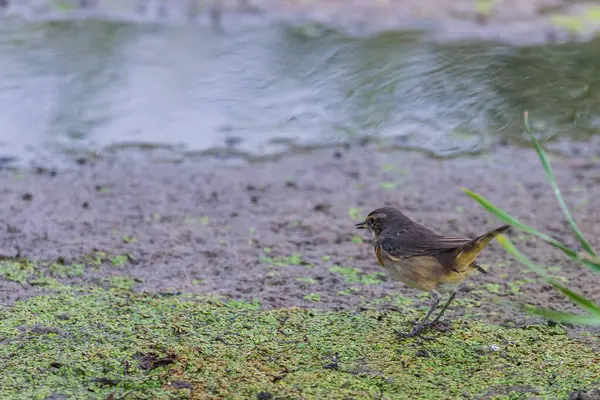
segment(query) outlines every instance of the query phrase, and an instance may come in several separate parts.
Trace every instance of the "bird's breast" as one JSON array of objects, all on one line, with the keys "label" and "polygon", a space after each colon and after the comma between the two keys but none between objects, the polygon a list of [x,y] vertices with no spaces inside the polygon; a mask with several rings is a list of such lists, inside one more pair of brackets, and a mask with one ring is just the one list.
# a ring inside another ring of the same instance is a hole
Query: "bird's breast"
[{"label": "bird's breast", "polygon": [[399,281],[411,287],[425,291],[437,290],[441,292],[448,292],[453,290],[464,281],[466,275],[455,273],[441,264],[439,260],[432,256],[417,256],[402,258],[392,258],[379,248],[377,252],[379,262],[393,280]]},{"label": "bird's breast", "polygon": [[396,258],[392,259],[383,252],[380,252],[380,263],[392,279],[399,281],[411,287],[426,291],[430,291],[434,289],[438,282],[443,270],[442,266],[437,261],[434,257],[428,256],[420,256],[404,258]]}]

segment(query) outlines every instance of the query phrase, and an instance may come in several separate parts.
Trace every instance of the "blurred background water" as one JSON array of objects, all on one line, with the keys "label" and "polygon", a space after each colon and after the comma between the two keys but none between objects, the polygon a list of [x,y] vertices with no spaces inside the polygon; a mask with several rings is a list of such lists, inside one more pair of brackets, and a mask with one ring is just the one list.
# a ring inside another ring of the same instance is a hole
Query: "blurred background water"
[{"label": "blurred background water", "polygon": [[170,146],[185,152],[213,152],[225,149],[238,154],[269,154],[300,146],[316,146],[338,144],[363,138],[383,138],[400,147],[422,149],[442,157],[489,150],[498,142],[518,143],[523,139],[522,112],[528,109],[535,127],[548,138],[580,140],[600,131],[600,56],[598,40],[576,43],[518,46],[489,41],[438,42],[412,31],[352,35],[317,24],[260,23],[256,24],[235,24],[224,31],[207,24],[164,24],[101,20],[32,20],[6,16],[0,26],[0,155],[6,159],[36,157],[46,152],[138,145]]}]

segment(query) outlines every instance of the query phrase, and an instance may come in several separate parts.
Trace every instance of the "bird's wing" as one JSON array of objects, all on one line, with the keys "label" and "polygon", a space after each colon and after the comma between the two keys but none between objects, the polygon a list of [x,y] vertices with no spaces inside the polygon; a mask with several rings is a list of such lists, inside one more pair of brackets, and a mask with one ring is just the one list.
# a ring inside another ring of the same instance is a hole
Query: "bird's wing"
[{"label": "bird's wing", "polygon": [[392,258],[403,258],[428,255],[434,255],[444,251],[456,249],[469,242],[472,239],[461,237],[445,237],[434,233],[428,230],[417,229],[410,231],[406,230],[400,231],[394,234],[381,237],[378,241],[379,246]]},{"label": "bird's wing", "polygon": [[447,249],[458,248],[471,241],[473,239],[462,237],[448,237],[440,236],[434,240],[432,247],[437,248],[442,250]]}]

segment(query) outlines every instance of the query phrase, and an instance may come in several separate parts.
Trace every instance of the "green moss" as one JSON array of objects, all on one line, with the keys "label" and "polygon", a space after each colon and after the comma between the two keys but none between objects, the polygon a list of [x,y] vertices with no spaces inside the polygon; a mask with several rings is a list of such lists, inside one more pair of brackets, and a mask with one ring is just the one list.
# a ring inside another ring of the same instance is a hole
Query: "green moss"
[{"label": "green moss", "polygon": [[475,4],[476,10],[479,13],[486,16],[492,15],[491,14],[494,6],[497,2],[497,0],[476,0]]},{"label": "green moss", "polygon": [[36,266],[34,263],[26,261],[20,262],[7,261],[5,262],[0,262],[0,277],[6,280],[20,283],[25,285],[32,278],[37,275],[37,271]]},{"label": "green moss", "polygon": [[348,215],[352,220],[357,221],[361,221],[365,219],[362,216],[362,209],[357,207],[353,207],[348,209]]},{"label": "green moss", "polygon": [[360,244],[364,243],[364,241],[362,237],[357,235],[353,235],[351,239],[352,242],[356,244]]},{"label": "green moss", "polygon": [[316,293],[312,293],[308,294],[303,297],[304,299],[316,302],[318,302],[322,299],[321,298],[320,294]]},{"label": "green moss", "polygon": [[59,263],[55,263],[48,265],[41,264],[25,260],[16,260],[14,261],[8,261],[0,262],[0,277],[5,280],[17,282],[23,285],[52,286],[57,282],[56,279],[63,279],[76,277],[80,277],[84,275],[85,267],[83,264],[78,264],[66,265]]},{"label": "green moss", "polygon": [[128,277],[124,276],[112,276],[109,281],[111,286],[115,288],[124,289],[132,289],[136,284],[136,282],[132,279]]},{"label": "green moss", "polygon": [[128,261],[136,259],[132,255],[128,253],[124,254],[110,254],[106,252],[102,251],[97,251],[93,253],[88,255],[83,258],[83,263],[92,266],[99,266],[105,263],[109,263],[115,266],[120,267],[126,265]]},{"label": "green moss", "polygon": [[[294,253],[289,256],[283,256],[273,257],[264,255],[260,256],[261,262],[274,266],[281,267],[302,265],[312,269],[313,265],[303,260],[301,253]],[[266,248],[270,251],[265,251],[265,254],[271,254],[271,249]]]},{"label": "green moss", "polygon": [[97,251],[87,255],[85,258],[86,262],[90,264],[95,265],[97,266],[102,264],[107,257],[106,253],[101,251]]},{"label": "green moss", "polygon": [[551,21],[556,27],[563,28],[572,33],[579,34],[590,28],[597,27],[600,22],[600,6],[588,6],[580,13],[573,15],[569,15],[558,13],[551,15]]},{"label": "green moss", "polygon": [[253,302],[249,302],[238,300],[230,300],[227,302],[223,304],[229,308],[233,308],[243,310],[256,310],[260,309],[261,305],[260,301],[256,300],[251,301]]},{"label": "green moss", "polygon": [[89,398],[175,398],[211,398],[242,399],[255,398],[262,392],[271,394],[273,398],[299,399],[344,398],[364,399],[381,398],[413,398],[426,399],[472,397],[515,398],[564,398],[574,389],[596,385],[600,375],[599,355],[592,349],[599,344],[596,337],[587,338],[588,343],[568,338],[561,327],[533,326],[525,329],[507,328],[457,320],[449,333],[430,333],[434,341],[412,339],[398,342],[393,329],[408,329],[409,316],[398,312],[322,312],[296,308],[288,309],[260,310],[260,303],[229,302],[190,297],[137,294],[125,290],[73,289],[16,303],[0,310],[0,354],[3,383],[0,387],[0,398],[44,399],[48,397]]},{"label": "green moss", "polygon": [[509,293],[513,294],[517,294],[521,291],[521,287],[529,283],[534,283],[536,279],[529,278],[525,278],[519,280],[507,282],[509,290]]},{"label": "green moss", "polygon": [[485,283],[485,288],[489,293],[496,294],[501,294],[503,293],[503,289],[502,285],[494,283],[487,283],[486,285]]},{"label": "green moss", "polygon": [[121,238],[122,241],[127,244],[134,243],[138,242],[136,241],[138,240],[134,237],[130,235],[123,235]]},{"label": "green moss", "polygon": [[118,255],[112,258],[111,259],[111,263],[115,266],[122,266],[126,264],[128,260],[128,259],[127,255]]},{"label": "green moss", "polygon": [[211,218],[207,216],[189,216],[189,215],[184,218],[184,223],[187,224],[197,224],[206,225],[210,224],[211,220]]},{"label": "green moss", "polygon": [[336,273],[342,275],[345,281],[349,283],[359,283],[365,285],[376,284],[380,284],[385,278],[385,273],[381,272],[376,272],[368,274],[363,273],[359,270],[355,268],[347,267],[343,267],[335,265],[328,269],[332,273]]},{"label": "green moss", "polygon": [[356,293],[359,293],[362,289],[359,287],[350,287],[346,289],[341,291],[337,291],[337,295],[344,295],[342,296],[348,295],[352,295]]},{"label": "green moss", "polygon": [[58,278],[80,277],[84,275],[85,266],[82,264],[62,265],[64,264],[52,264],[49,268],[50,273],[54,276]]},{"label": "green moss", "polygon": [[296,281],[310,285],[316,284],[317,282],[314,278],[308,277],[299,277],[295,279]]},{"label": "green moss", "polygon": [[382,182],[380,183],[380,187],[384,190],[395,190],[397,186],[398,185],[394,182],[389,182],[385,181],[387,182]]},{"label": "green moss", "polygon": [[96,185],[96,191],[100,193],[110,193],[110,188],[105,186],[98,185],[97,187]]}]

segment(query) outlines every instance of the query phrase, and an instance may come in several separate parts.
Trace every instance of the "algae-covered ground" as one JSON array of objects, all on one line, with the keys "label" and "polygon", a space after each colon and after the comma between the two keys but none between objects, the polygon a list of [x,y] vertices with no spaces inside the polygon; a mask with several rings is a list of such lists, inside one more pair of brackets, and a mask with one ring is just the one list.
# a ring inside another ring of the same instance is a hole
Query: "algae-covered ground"
[{"label": "algae-covered ground", "polygon": [[[43,281],[54,293],[41,295],[5,308],[0,313],[0,372],[2,379],[0,399],[25,399],[100,398],[104,399],[191,398],[269,399],[344,398],[348,399],[447,398],[564,398],[581,388],[590,388],[599,383],[600,359],[598,338],[585,335],[578,339],[569,338],[565,329],[557,325],[539,325],[511,328],[464,320],[454,322],[450,332],[428,334],[429,339],[397,340],[393,330],[407,328],[410,320],[419,316],[417,310],[402,306],[390,311],[319,311],[296,307],[262,310],[259,302],[251,303],[195,296],[136,293],[127,289],[127,280],[114,280],[105,287],[76,287],[61,285],[50,277]],[[23,268],[37,268],[29,262]]]},{"label": "algae-covered ground", "polygon": [[[557,309],[575,309],[564,298],[492,243],[479,260],[489,274],[474,274],[444,317],[452,329],[425,333],[433,340],[418,338],[399,341],[393,331],[410,329],[412,321],[421,318],[430,302],[427,295],[390,281],[376,262],[370,240],[352,227],[366,212],[383,205],[397,206],[411,217],[443,234],[473,236],[499,224],[459,191],[463,185],[483,194],[524,221],[575,245],[533,151],[501,148],[494,155],[455,160],[436,160],[417,153],[396,152],[369,146],[335,150],[326,149],[261,163],[241,163],[218,160],[157,161],[153,152],[144,157],[113,155],[79,159],[70,169],[0,170],[2,241],[0,267],[0,399],[226,398],[287,399],[519,398],[588,399],[600,397],[600,357],[597,330],[559,325],[529,317],[497,300],[521,301]],[[578,158],[553,157],[556,176],[584,234],[598,247],[600,219],[599,159],[584,152]],[[517,231],[507,233],[517,246],[557,277],[598,302],[599,276],[574,265],[548,246]]]}]

